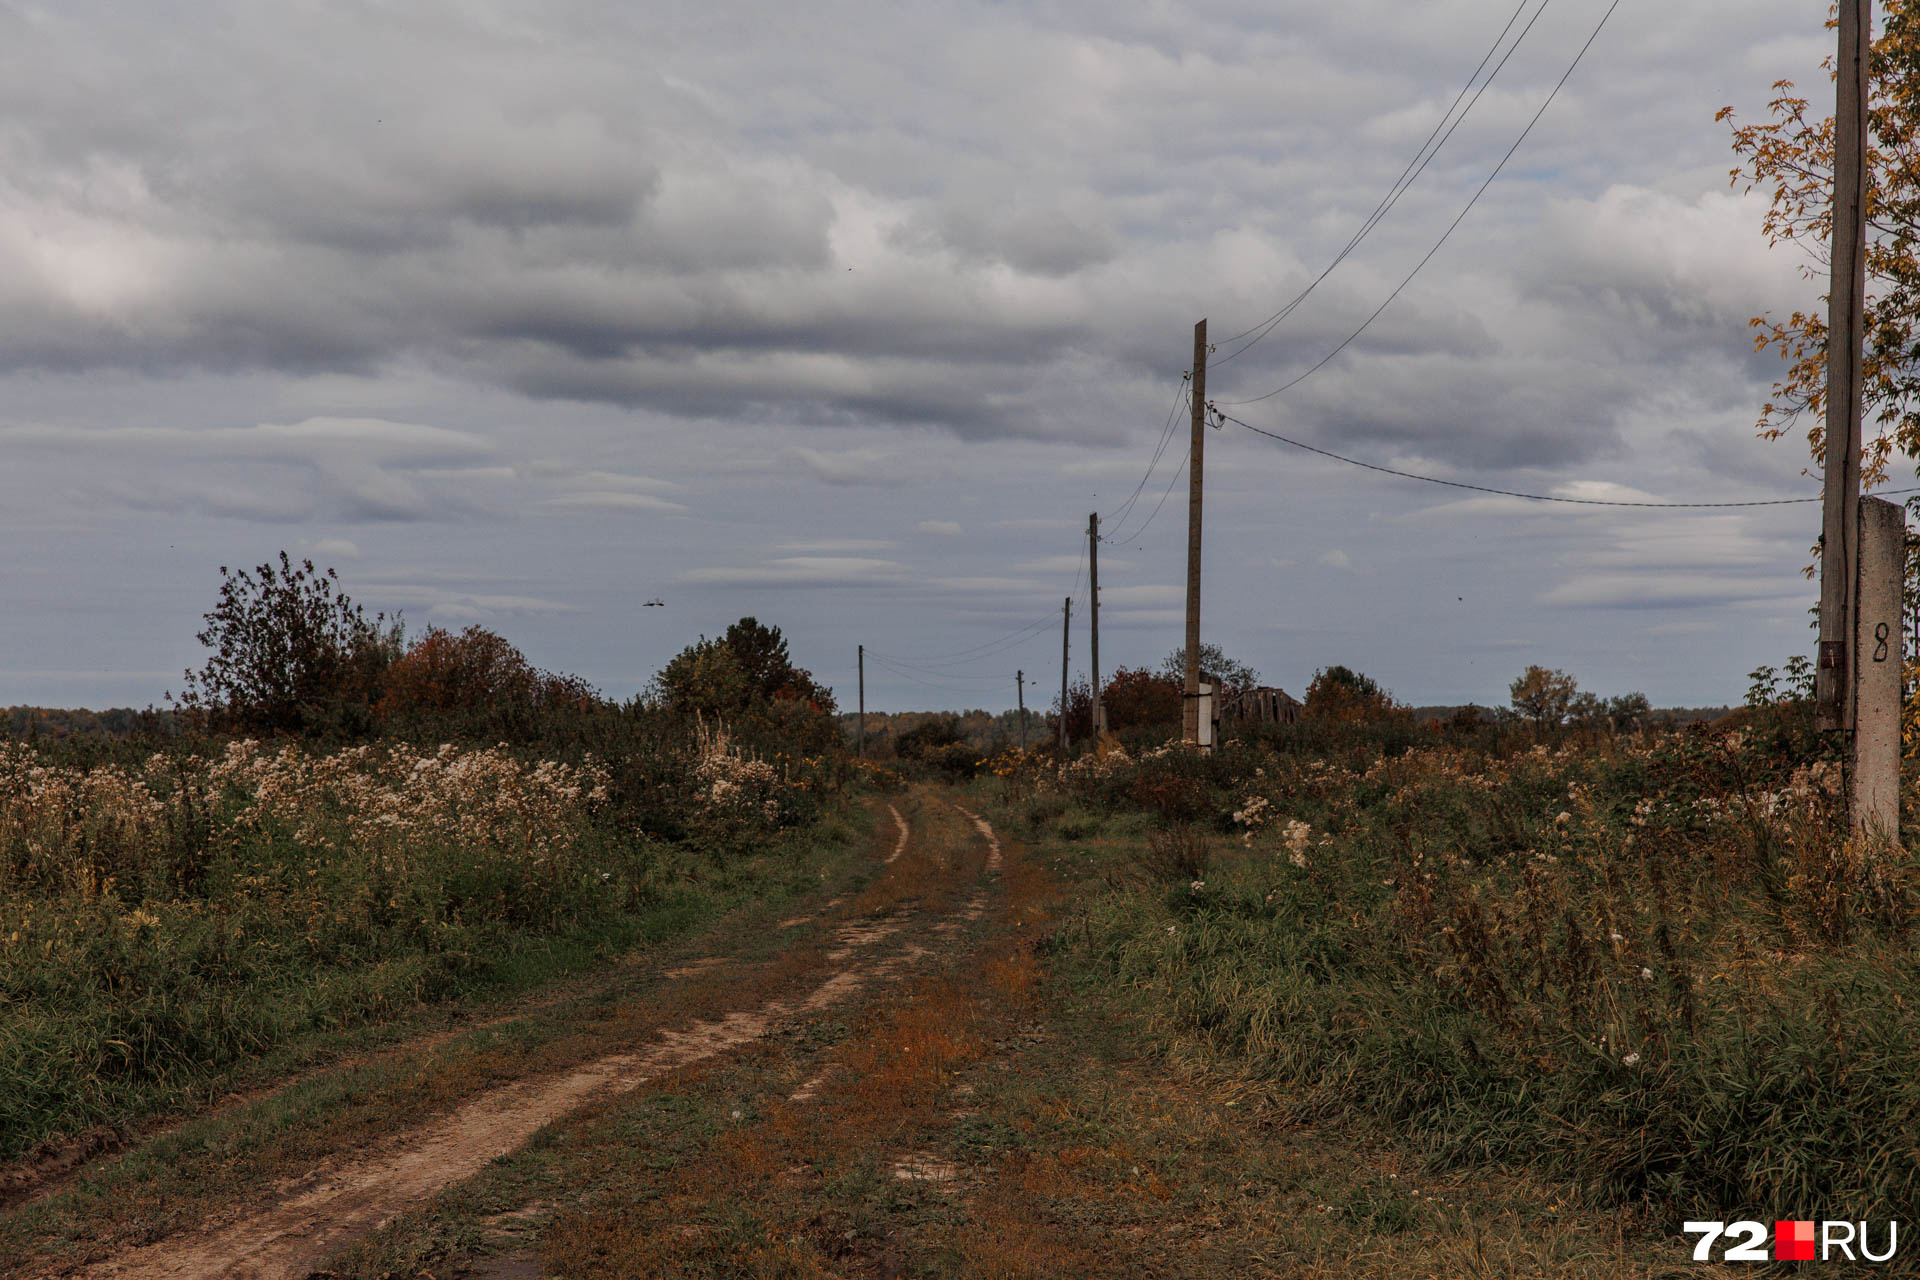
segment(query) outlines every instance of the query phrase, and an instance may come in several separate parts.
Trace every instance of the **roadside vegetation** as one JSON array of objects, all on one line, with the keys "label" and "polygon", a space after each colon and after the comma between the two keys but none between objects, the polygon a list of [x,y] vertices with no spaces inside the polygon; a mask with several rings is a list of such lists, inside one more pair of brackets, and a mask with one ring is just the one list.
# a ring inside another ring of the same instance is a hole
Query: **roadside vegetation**
[{"label": "roadside vegetation", "polygon": [[1907,1066],[1920,1048],[1911,942],[1920,885],[1910,854],[1845,838],[1837,764],[1821,757],[1799,667],[1756,672],[1751,704],[1716,725],[1661,731],[1635,728],[1645,700],[1586,705],[1561,673],[1533,670],[1514,682],[1514,711],[1421,724],[1365,677],[1317,680],[1301,721],[1235,737],[1209,757],[1179,746],[1108,743],[1072,761],[1010,751],[989,761],[975,785],[1003,821],[1041,847],[1107,850],[1106,882],[1059,933],[1068,966],[1137,1009],[1171,1055],[1242,1080],[1282,1114],[1297,1121],[1374,1120],[1416,1140],[1437,1169],[1520,1165],[1582,1189],[1593,1205],[1638,1207],[1668,1231],[1679,1216],[1798,1216],[1834,1204],[1856,1217],[1897,1216],[1920,1197],[1920,1162],[1908,1138],[1920,1120],[1920,1089]]},{"label": "roadside vegetation", "polygon": [[838,746],[831,696],[791,662],[779,630],[748,619],[679,655],[642,699],[613,704],[577,679],[537,670],[505,639],[476,627],[456,635],[433,627],[409,644],[398,623],[366,616],[325,572],[283,557],[254,571],[228,572],[202,638],[211,655],[167,712],[130,723],[128,734],[0,740],[0,1062],[0,1162],[72,1145],[104,1144],[143,1118],[200,1104],[308,1060],[344,1035],[477,994],[513,992],[680,933],[745,899],[798,891],[810,833],[839,811],[852,773]]}]

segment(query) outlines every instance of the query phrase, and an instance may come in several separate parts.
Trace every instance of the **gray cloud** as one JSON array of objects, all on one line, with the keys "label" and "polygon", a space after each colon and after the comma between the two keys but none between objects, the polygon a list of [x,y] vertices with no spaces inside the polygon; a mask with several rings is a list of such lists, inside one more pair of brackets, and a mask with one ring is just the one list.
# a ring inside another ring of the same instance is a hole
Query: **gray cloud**
[{"label": "gray cloud", "polygon": [[[1175,402],[1196,317],[1220,340],[1280,307],[1338,252],[1449,102],[1505,15],[1466,0],[1131,8],[1064,2],[842,8],[717,3],[658,12],[572,0],[429,0],[399,9],[176,6],[150,11],[87,1],[0,13],[0,385],[13,418],[1,426],[0,519],[22,551],[0,586],[22,603],[14,670],[67,672],[65,611],[155,593],[120,641],[86,640],[102,669],[143,670],[192,626],[206,567],[301,543],[348,561],[371,595],[448,620],[510,615],[542,662],[633,688],[692,631],[714,632],[776,588],[797,647],[845,655],[852,629],[892,652],[963,648],[1046,614],[1074,584],[1085,511],[1111,512],[1133,489]],[[1757,200],[1727,190],[1723,103],[1755,116],[1778,75],[1817,81],[1821,16],[1787,0],[1703,0],[1649,23],[1615,20],[1502,179],[1396,303],[1315,376],[1237,416],[1382,464],[1534,491],[1744,498],[1805,490],[1798,447],[1755,443],[1750,423],[1777,365],[1751,352],[1747,316],[1811,303],[1821,292],[1759,238]],[[1319,660],[1364,664],[1425,697],[1497,693],[1514,637],[1622,684],[1649,665],[1677,690],[1802,639],[1795,605],[1810,527],[1794,508],[1735,521],[1555,519],[1497,498],[1458,502],[1231,431],[1209,436],[1208,628],[1295,684]],[[1213,372],[1221,402],[1272,389],[1333,351],[1421,259],[1552,85],[1597,14],[1554,5],[1466,124],[1378,230],[1268,340]],[[1185,422],[1129,526],[1170,495],[1156,523],[1103,563],[1115,661],[1155,660],[1178,641]],[[1594,611],[1639,604],[1634,658],[1601,643]],[[1757,620],[1730,639],[1661,613],[1736,608]],[[1336,548],[1368,571],[1369,597],[1317,565]],[[669,611],[641,607],[669,581],[685,587]]]}]

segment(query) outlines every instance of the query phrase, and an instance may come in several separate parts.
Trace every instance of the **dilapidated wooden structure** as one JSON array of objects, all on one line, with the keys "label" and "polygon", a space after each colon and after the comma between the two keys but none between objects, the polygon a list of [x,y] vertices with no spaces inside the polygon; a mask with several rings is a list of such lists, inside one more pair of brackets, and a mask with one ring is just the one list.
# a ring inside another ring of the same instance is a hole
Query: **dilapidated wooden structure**
[{"label": "dilapidated wooden structure", "polygon": [[1220,714],[1223,721],[1231,723],[1259,723],[1292,724],[1299,719],[1302,704],[1279,687],[1262,687],[1232,692],[1223,701]]}]

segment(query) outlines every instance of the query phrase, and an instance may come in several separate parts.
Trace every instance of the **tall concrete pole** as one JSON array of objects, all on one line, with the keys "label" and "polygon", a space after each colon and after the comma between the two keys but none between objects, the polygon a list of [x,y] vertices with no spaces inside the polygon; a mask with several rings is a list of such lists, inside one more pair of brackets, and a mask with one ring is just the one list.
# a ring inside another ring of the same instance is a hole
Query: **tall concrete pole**
[{"label": "tall concrete pole", "polygon": [[1068,662],[1071,614],[1071,596],[1065,598],[1063,605],[1062,666],[1059,727],[1059,741],[1063,755],[1070,743],[1068,728]]},{"label": "tall concrete pole", "polygon": [[864,644],[858,645],[858,708],[857,757],[864,760],[865,718],[864,705]]},{"label": "tall concrete pole", "polygon": [[1090,643],[1092,727],[1096,739],[1104,728],[1104,722],[1099,655],[1099,596],[1097,550],[1099,543],[1099,518],[1097,513],[1090,513],[1088,530],[1090,577]]},{"label": "tall concrete pole", "polygon": [[1870,0],[1839,0],[1836,69],[1835,153],[1831,232],[1823,524],[1821,540],[1820,636],[1815,688],[1817,725],[1824,729],[1853,730],[1853,691],[1859,659],[1849,652],[1857,590],[1861,431],[1861,368],[1865,274],[1865,156]]},{"label": "tall concrete pole", "polygon": [[1184,741],[1199,743],[1200,608],[1201,588],[1203,466],[1206,396],[1207,321],[1203,318],[1195,325],[1192,382],[1188,550],[1184,688],[1182,728]]}]

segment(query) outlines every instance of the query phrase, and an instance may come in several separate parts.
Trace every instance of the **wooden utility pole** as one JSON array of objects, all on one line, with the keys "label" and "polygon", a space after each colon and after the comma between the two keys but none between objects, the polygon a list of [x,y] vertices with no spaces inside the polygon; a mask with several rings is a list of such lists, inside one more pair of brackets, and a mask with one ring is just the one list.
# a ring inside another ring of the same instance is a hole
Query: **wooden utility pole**
[{"label": "wooden utility pole", "polygon": [[1088,530],[1090,578],[1090,641],[1092,730],[1096,740],[1104,728],[1104,719],[1099,657],[1099,597],[1097,551],[1099,540],[1099,518],[1097,513],[1090,513]]},{"label": "wooden utility pole", "polygon": [[1189,511],[1184,690],[1182,730],[1185,742],[1200,742],[1199,715],[1201,560],[1204,432],[1206,423],[1206,394],[1207,322],[1204,318],[1195,325],[1191,391],[1191,422]]},{"label": "wooden utility pole", "polygon": [[1071,596],[1065,598],[1063,605],[1062,666],[1059,726],[1059,741],[1063,755],[1069,746],[1068,719],[1068,660],[1071,616]]},{"label": "wooden utility pole", "polygon": [[857,758],[864,760],[865,717],[864,708],[864,644],[858,645],[858,703]]},{"label": "wooden utility pole", "polygon": [[1817,726],[1851,732],[1854,727],[1853,691],[1858,673],[1857,655],[1849,653],[1857,591],[1861,430],[1861,365],[1865,274],[1866,112],[1870,0],[1839,0],[1836,69],[1835,156],[1831,231],[1823,523],[1821,539],[1820,635],[1815,688]]},{"label": "wooden utility pole", "polygon": [[1026,738],[1026,726],[1024,704],[1024,674],[1023,670],[1016,671],[1018,717],[1020,750],[1024,754],[1027,745]]}]

